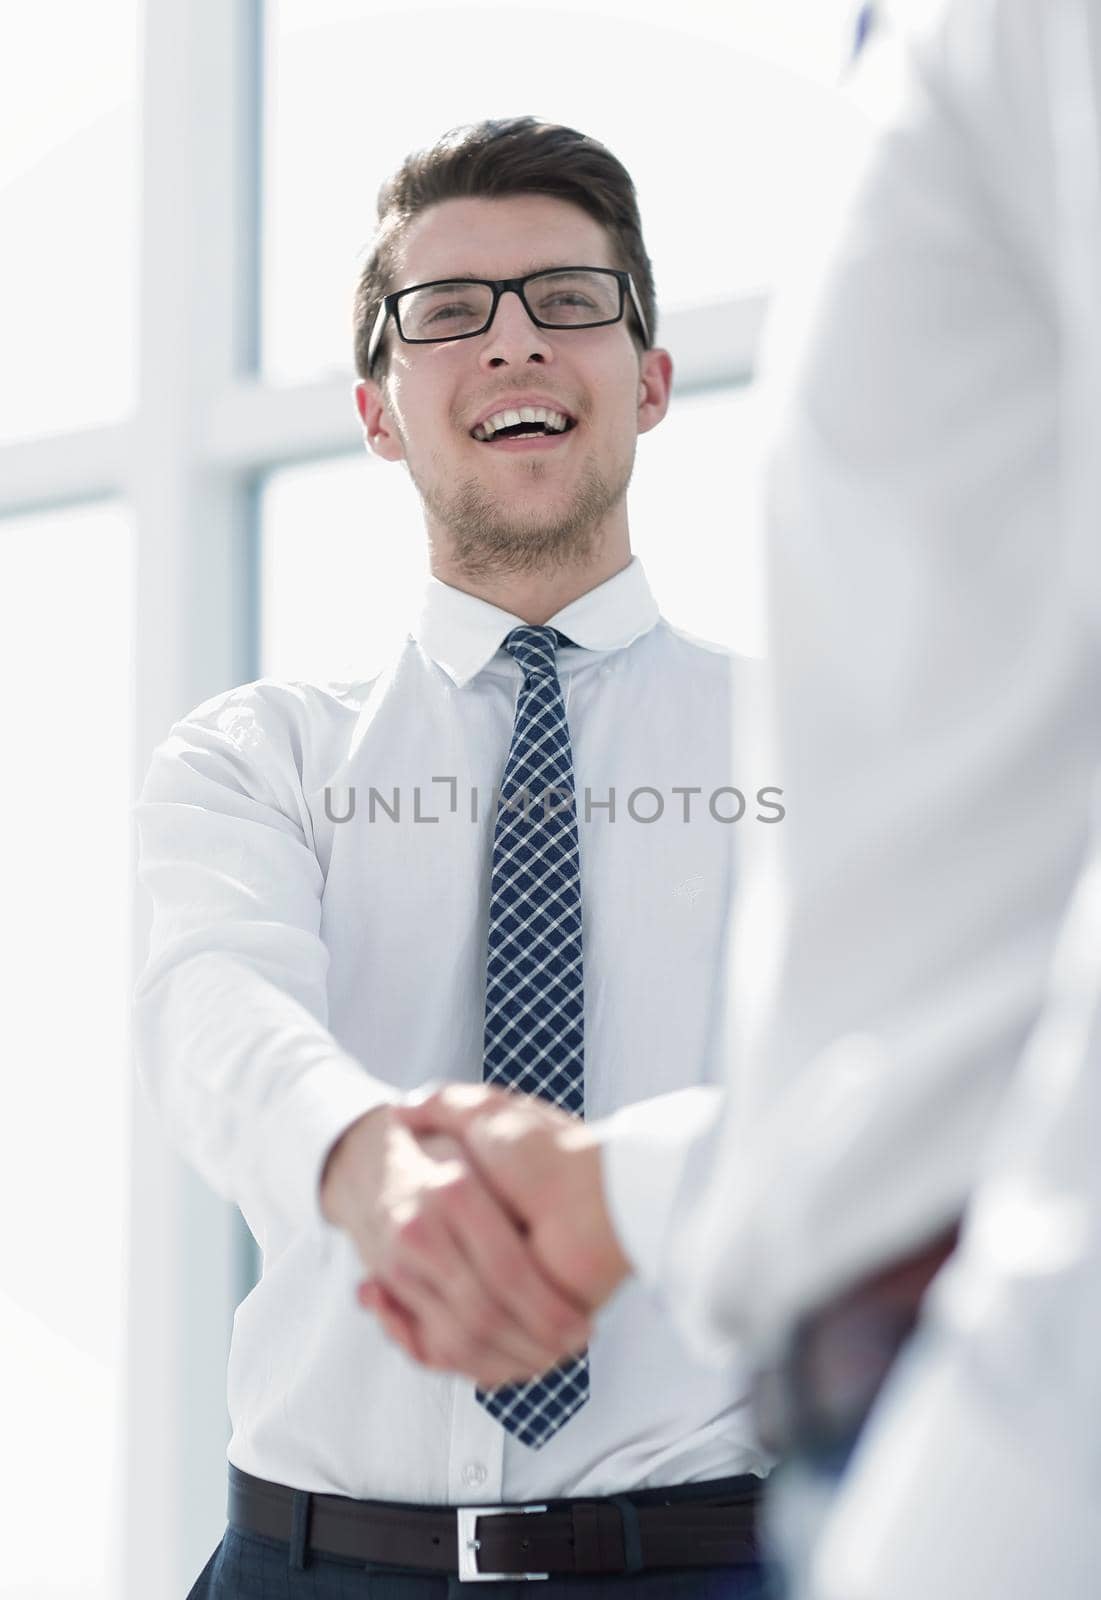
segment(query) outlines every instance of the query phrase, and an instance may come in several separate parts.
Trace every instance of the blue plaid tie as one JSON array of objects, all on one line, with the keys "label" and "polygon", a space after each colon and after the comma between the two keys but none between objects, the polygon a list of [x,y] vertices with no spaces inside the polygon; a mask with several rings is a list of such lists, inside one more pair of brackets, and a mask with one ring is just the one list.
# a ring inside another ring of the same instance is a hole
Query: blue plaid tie
[{"label": "blue plaid tie", "polygon": [[[523,670],[510,751],[502,780],[493,841],[484,1046],[484,1081],[545,1099],[579,1117],[584,1112],[582,931],[578,842],[571,747],[556,662],[557,643],[565,638],[550,627],[524,626],[512,629],[503,644]],[[589,1398],[588,1356],[585,1351],[532,1380],[476,1391],[478,1400],[506,1429],[532,1448],[541,1448]]]}]

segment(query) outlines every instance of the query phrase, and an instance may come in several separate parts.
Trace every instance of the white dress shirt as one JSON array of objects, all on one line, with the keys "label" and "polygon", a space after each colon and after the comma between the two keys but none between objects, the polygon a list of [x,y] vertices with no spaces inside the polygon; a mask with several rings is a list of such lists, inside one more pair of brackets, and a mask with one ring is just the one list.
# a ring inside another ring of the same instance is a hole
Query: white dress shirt
[{"label": "white dress shirt", "polygon": [[1020,1600],[1096,1600],[1101,1586],[1101,855],[1081,882],[1061,945],[1050,1001],[999,1118],[955,1257],[934,1284],[924,1327],[894,1373],[861,1441],[814,1560],[808,1592],[820,1600]]},{"label": "white dress shirt", "polygon": [[[280,1483],[357,1497],[444,1504],[534,1501],[768,1470],[746,1416],[744,1379],[737,1361],[719,1371],[692,1358],[648,1287],[631,1280],[603,1313],[590,1345],[591,1401],[539,1452],[512,1439],[474,1399],[474,1383],[417,1367],[353,1299],[364,1270],[350,1239],[320,1214],[319,1178],[331,1144],[358,1115],[436,1080],[481,1081],[493,798],[510,746],[521,671],[501,642],[522,619],[432,578],[417,625],[387,670],[367,683],[257,681],[212,697],[180,720],[156,749],[138,801],[139,877],[155,904],[150,954],[133,999],[140,1077],[178,1147],[215,1190],[238,1205],[263,1251],[263,1276],[235,1313],[228,1376],[231,1463]],[[782,801],[756,802],[767,775],[753,775],[741,820],[731,786],[732,681],[752,664],[677,630],[660,617],[638,559],[548,620],[576,643],[558,654],[577,791],[583,913],[586,1118],[668,1091],[686,1124],[717,1096],[717,1028],[736,835],[767,828]]]},{"label": "white dress shirt", "polygon": [[[732,996],[746,995],[738,964],[771,942],[772,987],[764,1025],[745,1038],[731,1009],[739,1092],[687,1161],[670,1222],[631,1249],[698,1349],[718,1353],[743,1339],[769,1353],[800,1312],[931,1237],[963,1210],[987,1134],[1041,1008],[1056,938],[1087,848],[1091,786],[1101,750],[1097,311],[1097,155],[1052,174],[1052,152],[1080,129],[1084,105],[1072,82],[1050,99],[1038,68],[1055,49],[1087,82],[1096,54],[1054,36],[1068,0],[966,0],[920,30],[898,79],[873,43],[863,69],[891,91],[885,130],[847,176],[849,198],[826,250],[806,250],[810,284],[791,285],[769,333],[775,421],[766,493],[772,770],[789,803],[778,837],[778,934],[751,920],[734,934]],[[661,1142],[639,1119],[632,1144],[612,1145],[609,1165],[641,1163]]]},{"label": "white dress shirt", "polygon": [[[892,1376],[868,1425],[816,1553],[806,1591],[818,1600],[1028,1600],[1040,1593],[1066,1600],[1093,1600],[1101,1590],[1101,883],[1101,782],[1097,658],[1101,651],[1101,460],[1095,443],[1101,395],[1101,11],[1095,0],[1023,0],[980,7],[966,0],[934,36],[943,117],[967,106],[1004,189],[1011,178],[1043,230],[1004,230],[998,243],[1008,271],[1027,241],[1030,268],[1047,307],[1056,366],[1047,373],[1059,396],[1059,522],[1034,530],[1034,548],[1050,552],[1050,565],[1039,567],[1035,606],[1073,643],[1062,650],[1064,670],[1082,672],[1092,696],[1093,721],[1031,727],[1036,761],[1041,742],[1080,742],[1094,762],[1092,848],[1063,927],[1041,1013],[983,1156],[958,1251],[934,1284],[921,1329]],[[1055,810],[1080,807],[1084,795],[1052,792]],[[1083,615],[1091,617],[1092,659],[1080,642]],[[990,568],[1000,582],[1003,551],[993,547]],[[1021,741],[1020,764],[1029,760],[1027,731]],[[977,98],[976,68],[989,92]]]}]

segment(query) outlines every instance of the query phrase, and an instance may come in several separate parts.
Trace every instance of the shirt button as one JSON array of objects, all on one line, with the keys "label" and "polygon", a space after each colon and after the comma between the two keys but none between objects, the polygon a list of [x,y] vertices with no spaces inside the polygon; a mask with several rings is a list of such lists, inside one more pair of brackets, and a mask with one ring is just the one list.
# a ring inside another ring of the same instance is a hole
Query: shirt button
[{"label": "shirt button", "polygon": [[462,1474],[462,1480],[466,1486],[479,1486],[486,1482],[487,1476],[487,1469],[483,1463],[476,1461],[469,1461],[463,1465]]}]

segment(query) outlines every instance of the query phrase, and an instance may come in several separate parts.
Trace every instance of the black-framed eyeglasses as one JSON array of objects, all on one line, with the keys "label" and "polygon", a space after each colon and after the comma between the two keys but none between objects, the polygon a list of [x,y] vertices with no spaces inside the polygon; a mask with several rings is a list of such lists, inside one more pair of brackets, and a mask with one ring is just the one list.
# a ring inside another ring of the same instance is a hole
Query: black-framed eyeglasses
[{"label": "black-framed eyeglasses", "polygon": [[516,291],[535,326],[546,328],[590,328],[615,323],[622,318],[628,292],[647,347],[651,336],[631,274],[621,269],[582,267],[559,267],[504,280],[452,278],[411,286],[387,295],[380,306],[368,345],[367,366],[371,371],[387,320],[392,313],[400,339],[409,344],[436,343],[471,337],[484,333],[492,324],[502,293]]}]

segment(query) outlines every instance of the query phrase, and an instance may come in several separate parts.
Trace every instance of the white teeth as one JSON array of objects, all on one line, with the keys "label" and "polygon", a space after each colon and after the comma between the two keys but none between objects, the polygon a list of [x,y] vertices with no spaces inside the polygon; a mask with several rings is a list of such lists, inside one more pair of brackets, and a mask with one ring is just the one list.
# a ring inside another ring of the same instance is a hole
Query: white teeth
[{"label": "white teeth", "polygon": [[480,440],[491,440],[496,430],[521,423],[543,422],[549,431],[561,432],[566,430],[568,420],[565,415],[551,409],[537,406],[524,406],[517,409],[507,409],[494,414],[471,430],[474,438]]}]

